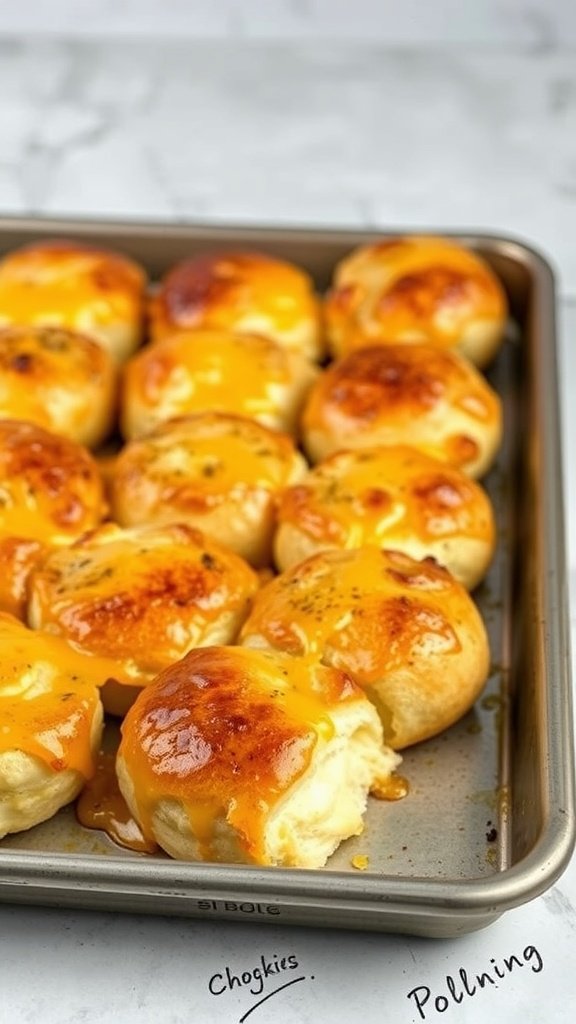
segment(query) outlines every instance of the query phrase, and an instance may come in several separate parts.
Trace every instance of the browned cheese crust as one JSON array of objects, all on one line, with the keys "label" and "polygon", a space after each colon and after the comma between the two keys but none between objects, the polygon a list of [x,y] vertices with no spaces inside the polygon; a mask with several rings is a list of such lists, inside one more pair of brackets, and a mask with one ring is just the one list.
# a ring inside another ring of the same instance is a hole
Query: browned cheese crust
[{"label": "browned cheese crust", "polygon": [[414,236],[380,241],[354,250],[336,268],[333,286],[326,299],[325,315],[330,344],[334,352],[341,354],[354,348],[371,343],[397,343],[408,344],[425,341],[443,349],[457,349],[478,366],[486,366],[496,353],[503,339],[507,316],[507,300],[500,281],[482,258],[455,242],[440,238]]},{"label": "browned cheese crust", "polygon": [[124,527],[150,522],[187,522],[229,547],[256,566],[269,565],[277,501],[284,488],[302,477],[307,466],[288,435],[271,430],[255,421],[234,415],[210,412],[171,420],[159,426],[153,433],[126,445],[116,460],[112,477],[112,516]]},{"label": "browned cheese crust", "polygon": [[134,261],[114,252],[67,240],[55,240],[32,244],[9,254],[0,263],[0,326],[15,324],[37,326],[58,326],[80,331],[102,344],[117,362],[125,360],[141,341],[146,277],[143,270]]},{"label": "browned cheese crust", "polygon": [[382,446],[336,453],[310,471],[302,480],[285,491],[280,501],[278,516],[279,525],[275,538],[275,560],[281,571],[318,551],[333,548],[347,549],[370,545],[399,550],[416,558],[431,556],[447,568],[470,590],[478,584],[488,568],[495,547],[495,523],[490,500],[481,486],[458,470],[409,446]]},{"label": "browned cheese crust", "polygon": [[0,417],[26,420],[92,448],[100,445],[110,432],[116,411],[116,371],[111,356],[100,344],[75,331],[54,327],[15,326],[0,329]]},{"label": "browned cheese crust", "polygon": [[351,551],[326,551],[315,555],[277,577],[261,591],[241,632],[241,641],[248,646],[283,651],[344,670],[365,689],[381,714],[388,743],[397,750],[427,738],[448,727],[470,708],[486,682],[489,664],[488,640],[479,612],[465,589],[432,560],[416,561],[400,553],[367,547]]},{"label": "browned cheese crust", "polygon": [[494,458],[501,440],[502,422],[500,399],[479,372],[457,353],[438,350],[429,345],[415,344],[365,347],[352,352],[336,362],[323,373],[311,390],[303,412],[302,431],[307,453],[313,461],[320,461],[341,448],[356,449],[385,444],[409,444],[459,468],[471,476],[479,477],[486,473]]},{"label": "browned cheese crust", "polygon": [[179,330],[211,329],[260,334],[310,358],[319,358],[323,354],[318,305],[311,279],[304,271],[288,263],[254,252],[225,252],[188,259],[174,266],[165,276],[150,305],[151,331],[154,340],[159,340]]},{"label": "browned cheese crust", "polygon": [[299,353],[288,351],[269,339],[253,334],[241,335],[226,331],[198,330],[178,333],[142,350],[126,367],[122,395],[121,426],[124,437],[131,439],[145,435],[161,423],[178,416],[209,411],[237,414],[254,419],[271,428],[290,432],[295,429],[306,394],[317,374],[311,363]]},{"label": "browned cheese crust", "polygon": [[83,651],[107,660],[103,671],[121,684],[144,686],[155,674],[197,646],[233,641],[248,611],[250,599],[258,587],[258,577],[242,559],[185,524],[137,527],[126,531],[110,523],[89,534],[70,547],[51,553],[30,580],[29,624],[65,637]]}]

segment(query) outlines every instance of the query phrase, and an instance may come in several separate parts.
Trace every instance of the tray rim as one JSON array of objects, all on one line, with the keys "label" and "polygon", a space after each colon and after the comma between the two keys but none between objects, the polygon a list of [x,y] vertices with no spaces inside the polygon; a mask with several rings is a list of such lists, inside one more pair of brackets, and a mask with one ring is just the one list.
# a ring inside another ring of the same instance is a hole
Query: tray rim
[{"label": "tray rim", "polygon": [[[95,218],[17,216],[0,216],[0,243],[5,232],[45,236],[99,236],[104,240],[117,233],[132,241],[169,236],[193,242],[195,238],[231,244],[280,240],[306,244],[309,240],[358,244],[384,236],[437,234],[511,258],[531,272],[539,295],[534,311],[538,336],[552,339],[543,370],[548,393],[544,395],[546,481],[554,484],[543,491],[548,532],[546,547],[554,572],[541,581],[543,606],[554,615],[547,617],[547,670],[556,669],[553,685],[546,686],[546,735],[549,740],[553,725],[556,759],[547,765],[546,815],[540,835],[528,854],[510,867],[492,875],[457,879],[431,879],[423,876],[397,877],[377,873],[264,868],[235,865],[201,864],[87,854],[55,853],[0,849],[0,899],[42,902],[42,892],[61,891],[61,900],[82,907],[82,894],[101,889],[103,900],[110,886],[120,896],[138,899],[142,910],[158,893],[195,901],[212,892],[218,900],[239,892],[274,903],[323,909],[355,904],[379,913],[385,931],[387,911],[412,915],[440,913],[468,914],[471,928],[479,927],[478,916],[489,923],[503,912],[535,898],[552,885],[568,865],[576,843],[575,777],[567,571],[566,561],[559,557],[559,546],[565,544],[556,326],[555,275],[550,263],[537,247],[520,237],[473,230],[361,228],[214,222]],[[338,926],[346,927],[345,916]],[[284,924],[284,917],[272,919]]]}]

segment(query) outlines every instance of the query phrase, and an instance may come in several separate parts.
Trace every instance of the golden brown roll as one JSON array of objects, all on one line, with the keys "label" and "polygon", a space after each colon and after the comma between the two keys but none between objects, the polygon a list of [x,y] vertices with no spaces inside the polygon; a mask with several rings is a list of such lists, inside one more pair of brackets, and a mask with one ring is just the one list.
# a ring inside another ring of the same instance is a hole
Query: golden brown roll
[{"label": "golden brown roll", "polygon": [[301,478],[306,470],[306,463],[288,436],[269,429],[253,420],[221,413],[206,413],[168,421],[144,438],[127,444],[116,459],[112,485],[112,515],[122,526],[132,526],[144,523],[189,522],[258,567],[270,562],[277,499],[283,488]]},{"label": "golden brown roll", "polygon": [[125,372],[122,402],[121,426],[124,437],[131,439],[148,434],[160,423],[184,414],[213,411],[237,414],[252,418],[275,430],[294,431],[308,389],[318,373],[302,355],[283,349],[271,340],[259,336],[207,330],[176,334],[146,348],[129,362]]},{"label": "golden brown roll", "polygon": [[281,572],[321,550],[354,548],[370,545],[401,551],[416,559],[432,556],[470,590],[485,576],[494,552],[495,528],[491,503],[484,490],[460,471],[408,446],[382,446],[377,448],[336,453],[310,471],[302,481],[286,490],[281,498],[278,513],[279,524],[274,543],[275,560]]},{"label": "golden brown roll", "polygon": [[48,544],[68,544],[98,524],[107,512],[101,478],[95,461],[83,446],[28,422],[4,419],[0,421],[0,535],[35,539]]},{"label": "golden brown roll", "polygon": [[37,540],[9,535],[3,535],[0,530],[0,612],[8,613],[20,619],[24,619],[26,613],[28,580],[33,569],[38,566],[48,552],[50,546]]},{"label": "golden brown roll", "polygon": [[502,342],[507,318],[507,300],[502,286],[488,265],[479,257],[455,242],[440,238],[414,236],[384,240],[356,249],[339,264],[335,271],[333,287],[326,298],[325,315],[330,345],[334,353],[341,354],[361,345],[373,343],[409,343],[425,341],[445,349],[456,349],[480,367],[487,366]]},{"label": "golden brown roll", "polygon": [[8,614],[0,613],[0,837],[27,829],[51,817],[62,807],[74,799],[94,772],[102,725],[102,708],[97,687],[85,660],[59,638],[32,631]]},{"label": "golden brown roll", "polygon": [[311,557],[276,578],[261,590],[241,633],[241,642],[249,647],[282,651],[343,670],[363,687],[381,715],[387,743],[397,750],[439,733],[460,718],[474,703],[485,683],[489,666],[489,648],[483,621],[469,594],[448,572],[429,558],[419,562],[401,553],[366,547],[350,551],[325,551]]},{"label": "golden brown roll", "polygon": [[21,616],[24,612],[28,576],[32,569],[50,546],[70,543],[99,524],[108,511],[101,478],[95,462],[86,449],[72,441],[24,421],[0,420],[0,609]]},{"label": "golden brown roll", "polygon": [[15,324],[39,326],[55,326],[73,329],[92,337],[107,349],[116,362],[122,362],[137,348],[142,336],[143,308],[146,279],[144,272],[135,262],[119,254],[89,246],[76,241],[56,240],[36,243],[13,252],[0,261],[0,326]]},{"label": "golden brown roll", "polygon": [[202,328],[263,335],[274,340],[282,346],[313,359],[322,358],[323,344],[320,329],[319,308],[310,277],[302,270],[291,264],[257,252],[224,252],[191,258],[178,264],[167,273],[151,303],[151,329],[153,340],[159,340],[177,331]]},{"label": "golden brown roll", "polygon": [[55,327],[14,326],[0,329],[0,417],[27,420],[90,447],[99,446],[109,433],[114,420],[116,397],[116,370],[110,355],[101,345],[77,332]]},{"label": "golden brown roll", "polygon": [[160,675],[139,697],[123,722],[117,769],[120,786],[129,807],[144,832],[172,856],[183,860],[208,860],[310,868],[321,866],[344,838],[360,833],[368,792],[385,784],[399,759],[383,746],[381,723],[361,690],[343,673],[278,654],[231,647],[216,647],[195,651]]},{"label": "golden brown roll", "polygon": [[427,345],[415,344],[410,346],[397,345],[368,347],[351,352],[324,372],[310,391],[303,414],[302,431],[306,450],[312,461],[320,461],[341,448],[356,449],[382,445],[409,444],[459,468],[472,477],[480,477],[488,471],[498,450],[502,432],[501,400],[474,366],[454,352],[442,351]]},{"label": "golden brown roll", "polygon": [[258,587],[258,577],[242,559],[185,524],[140,527],[124,530],[114,524],[105,524],[71,546],[51,553],[30,578],[28,620],[31,626],[60,635],[85,652],[111,661],[106,674],[119,685],[103,688],[104,708],[121,714],[139,688],[145,685],[162,669],[176,661],[194,647],[233,642],[248,611],[250,599]]}]

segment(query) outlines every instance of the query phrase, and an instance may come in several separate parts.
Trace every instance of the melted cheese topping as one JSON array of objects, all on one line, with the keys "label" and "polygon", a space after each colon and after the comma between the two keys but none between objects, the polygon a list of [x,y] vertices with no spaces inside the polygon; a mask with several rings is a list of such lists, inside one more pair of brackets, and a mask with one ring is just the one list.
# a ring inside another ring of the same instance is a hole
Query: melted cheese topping
[{"label": "melted cheese topping", "polygon": [[331,366],[312,387],[304,412],[303,423],[307,446],[317,458],[320,449],[324,456],[343,447],[355,448],[379,445],[408,444],[417,447],[474,475],[478,466],[485,470],[487,455],[498,447],[502,427],[500,400],[482,375],[466,360],[453,352],[444,352],[425,344],[391,345],[371,346],[354,351]]},{"label": "melted cheese topping", "polygon": [[30,421],[83,443],[98,444],[110,429],[115,396],[116,376],[111,357],[100,345],[78,333],[57,328],[18,327],[0,329],[0,418],[12,418]]},{"label": "melted cheese topping", "polygon": [[53,771],[75,770],[87,779],[92,775],[94,768],[91,749],[94,720],[99,708],[98,684],[100,680],[98,665],[75,651],[61,639],[30,630],[8,615],[0,614],[0,752],[19,751],[39,759]]},{"label": "melted cheese topping", "polygon": [[252,648],[284,651],[309,661],[329,665],[346,672],[364,689],[380,714],[387,742],[396,750],[430,737],[451,725],[472,705],[486,681],[490,658],[488,639],[479,611],[464,588],[446,571],[429,558],[419,562],[399,552],[367,547],[352,551],[324,551],[305,560],[272,581],[258,594],[241,634],[241,643]]},{"label": "melted cheese topping", "polygon": [[84,651],[109,659],[116,669],[108,674],[120,682],[142,683],[195,646],[209,643],[221,631],[232,641],[248,609],[248,602],[258,585],[257,577],[243,560],[184,525],[122,530],[110,523],[70,547],[51,553],[31,579],[29,613],[31,624],[66,637]]},{"label": "melted cheese topping", "polygon": [[74,242],[51,242],[32,245],[12,253],[0,261],[0,325],[21,324],[69,327],[98,336],[100,329],[120,321],[139,325],[145,277],[143,271],[133,262],[117,254],[90,248]]},{"label": "melted cheese topping", "polygon": [[304,358],[295,353],[284,350],[268,339],[254,335],[242,335],[213,331],[197,331],[173,335],[139,353],[127,366],[124,381],[122,427],[125,436],[132,437],[149,432],[160,422],[185,414],[211,411],[237,414],[258,420],[268,426],[281,429],[294,420],[300,402],[296,396],[314,379],[314,371]]},{"label": "melted cheese topping", "polygon": [[177,329],[205,328],[260,333],[280,342],[299,342],[313,355],[320,354],[317,304],[310,277],[298,268],[258,253],[227,253],[200,257],[180,263],[169,271],[151,305],[152,336],[156,341]]},{"label": "melted cheese topping", "polygon": [[415,449],[405,446],[390,446],[336,454],[310,471],[305,479],[285,492],[279,506],[278,521],[292,523],[316,541],[332,543],[339,547],[353,548],[373,544],[393,548],[415,537],[425,542],[459,536],[494,542],[494,525],[490,502],[482,488],[455,469],[440,463]]},{"label": "melted cheese topping", "polygon": [[106,511],[101,478],[96,465],[89,454],[82,446],[23,421],[0,420],[0,535],[34,539],[49,544],[59,544],[69,542],[100,522]]},{"label": "melted cheese topping", "polygon": [[459,655],[461,643],[454,625],[470,602],[467,594],[447,572],[431,561],[417,562],[399,553],[367,547],[352,551],[328,551],[312,557],[277,577],[259,592],[241,634],[242,643],[249,644],[259,636],[272,648],[321,661],[329,647],[333,663],[363,685],[374,683],[385,673],[407,664],[423,649],[446,655]]},{"label": "melted cheese topping", "polygon": [[429,341],[438,346],[450,348],[458,344],[465,329],[478,324],[489,327],[493,324],[502,332],[507,314],[506,297],[500,282],[482,259],[455,243],[440,238],[415,236],[376,243],[356,250],[340,263],[335,274],[335,284],[327,299],[326,312],[329,331],[338,347],[356,347],[377,336],[388,341]]},{"label": "melted cheese topping", "polygon": [[255,421],[224,414],[208,413],[171,421],[144,439],[130,443],[123,450],[116,461],[113,486],[115,508],[121,510],[122,517],[131,521],[179,519],[183,516],[200,516],[223,504],[243,506],[246,501],[262,492],[267,496],[275,493],[301,474],[305,466],[290,437],[270,430]]},{"label": "melted cheese topping", "polygon": [[124,761],[132,783],[140,822],[146,835],[153,835],[152,815],[162,800],[181,800],[204,859],[215,859],[213,847],[217,820],[223,819],[237,831],[249,856],[261,863],[264,858],[264,823],[270,809],[308,769],[317,743],[328,743],[335,733],[330,710],[345,701],[364,699],[357,687],[343,674],[321,667],[315,669],[298,660],[237,648],[214,648],[195,651],[162,674],[138,699],[123,721],[119,758]]}]

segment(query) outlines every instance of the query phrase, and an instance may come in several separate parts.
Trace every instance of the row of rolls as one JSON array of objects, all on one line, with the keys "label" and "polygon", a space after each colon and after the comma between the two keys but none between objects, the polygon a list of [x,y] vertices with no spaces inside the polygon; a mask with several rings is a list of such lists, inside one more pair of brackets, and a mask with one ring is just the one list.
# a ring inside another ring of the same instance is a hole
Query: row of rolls
[{"label": "row of rolls", "polygon": [[486,575],[497,543],[493,509],[480,480],[491,467],[502,438],[501,402],[482,373],[503,340],[507,318],[505,291],[487,263],[452,240],[417,236],[370,243],[343,257],[323,298],[302,269],[264,254],[232,251],[185,259],[152,286],[141,267],[128,257],[74,242],[42,242],[6,255],[0,266],[0,836],[32,827],[75,798],[94,774],[104,711],[124,718],[116,769],[120,790],[143,835],[173,857],[303,867],[321,867],[343,839],[361,833],[368,796],[392,797],[401,750],[449,727],[471,707],[486,682],[490,657],[485,626],[470,593]]}]

